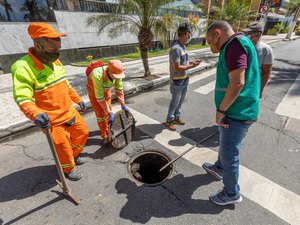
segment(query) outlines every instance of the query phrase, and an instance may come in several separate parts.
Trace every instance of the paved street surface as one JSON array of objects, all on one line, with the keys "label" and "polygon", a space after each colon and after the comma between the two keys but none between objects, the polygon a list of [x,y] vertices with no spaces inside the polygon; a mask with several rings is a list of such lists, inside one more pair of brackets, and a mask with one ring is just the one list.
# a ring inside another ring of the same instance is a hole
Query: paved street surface
[{"label": "paved street surface", "polygon": [[[0,143],[0,157],[1,161],[0,180],[0,224],[20,224],[24,225],[57,224],[99,224],[103,225],[152,224],[196,225],[207,224],[300,224],[300,129],[299,109],[300,105],[300,56],[297,50],[300,46],[300,39],[290,42],[280,42],[271,44],[276,58],[271,79],[265,90],[261,103],[260,119],[250,128],[241,152],[240,182],[243,203],[222,207],[209,201],[208,196],[222,188],[222,182],[217,181],[201,168],[202,163],[206,161],[214,162],[217,157],[218,145],[218,133],[194,149],[176,162],[173,176],[162,184],[154,187],[148,187],[134,181],[127,171],[127,162],[131,157],[144,150],[158,150],[164,152],[173,159],[178,155],[217,130],[214,123],[215,107],[213,101],[213,93],[215,78],[215,69],[197,73],[191,77],[188,95],[182,109],[182,114],[187,123],[183,126],[178,126],[175,132],[168,131],[161,123],[165,121],[170,95],[167,85],[127,98],[127,103],[137,121],[134,141],[122,150],[116,151],[110,147],[104,146],[99,134],[94,113],[90,110],[83,115],[89,127],[90,135],[83,156],[88,162],[78,168],[85,176],[78,182],[68,182],[75,194],[81,198],[81,203],[77,206],[62,197],[60,187],[54,182],[58,177],[45,136],[35,128],[26,131],[10,137]],[[113,110],[118,111],[121,106],[115,105]]]}]

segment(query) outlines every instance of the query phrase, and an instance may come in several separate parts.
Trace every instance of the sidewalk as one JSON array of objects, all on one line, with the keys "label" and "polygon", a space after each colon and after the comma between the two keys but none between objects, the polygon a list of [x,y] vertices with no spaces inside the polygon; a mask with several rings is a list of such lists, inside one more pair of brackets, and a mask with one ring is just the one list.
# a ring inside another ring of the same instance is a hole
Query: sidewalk
[{"label": "sidewalk", "polygon": [[[126,76],[124,80],[124,94],[127,95],[133,94],[139,92],[165,84],[169,83],[169,58],[167,54],[163,56],[149,58],[149,64],[151,72],[153,76],[152,80],[148,80],[143,77],[144,70],[141,59],[127,62],[124,63],[125,72]],[[12,86],[11,73],[0,75],[1,80],[0,87],[1,98],[0,101],[1,108],[0,113],[0,138],[16,133],[30,127],[35,126],[32,122],[24,116],[13,99],[12,92]],[[85,71],[86,67],[77,67],[69,65],[66,65],[67,77],[70,83],[87,104],[90,108],[90,103],[86,91],[86,78]],[[209,48],[205,49],[195,50],[189,52],[191,59],[196,58],[202,58],[203,60],[199,66],[190,70],[189,73],[192,74],[215,66],[217,62],[217,55],[212,54]],[[270,43],[280,41],[286,36],[281,34],[276,36],[263,36],[263,41]]]}]

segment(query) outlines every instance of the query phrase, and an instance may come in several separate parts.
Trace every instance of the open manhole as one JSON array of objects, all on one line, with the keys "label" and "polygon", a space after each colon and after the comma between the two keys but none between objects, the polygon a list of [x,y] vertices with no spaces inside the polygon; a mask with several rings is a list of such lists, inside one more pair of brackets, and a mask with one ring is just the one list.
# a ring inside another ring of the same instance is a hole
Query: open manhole
[{"label": "open manhole", "polygon": [[162,171],[158,171],[171,160],[167,155],[161,152],[153,150],[144,151],[136,155],[130,159],[127,165],[127,170],[130,175],[134,180],[147,186],[155,186],[159,185],[171,176],[173,172],[173,166],[172,164]]}]

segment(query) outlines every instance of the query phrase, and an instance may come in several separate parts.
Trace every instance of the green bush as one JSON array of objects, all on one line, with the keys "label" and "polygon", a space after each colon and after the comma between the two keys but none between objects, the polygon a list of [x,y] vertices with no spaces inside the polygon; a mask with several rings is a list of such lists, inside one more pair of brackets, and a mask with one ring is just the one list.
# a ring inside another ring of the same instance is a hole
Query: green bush
[{"label": "green bush", "polygon": [[283,29],[278,33],[283,34],[287,34],[289,29],[287,28]]},{"label": "green bush", "polygon": [[275,29],[279,32],[284,29],[284,27],[283,23],[278,23],[272,28]]},{"label": "green bush", "polygon": [[278,33],[277,29],[273,28],[271,30],[270,28],[267,32],[267,35],[277,35]]},{"label": "green bush", "polygon": [[86,60],[88,61],[92,61],[93,60],[93,56],[92,55],[88,55],[87,57],[86,55]]},{"label": "green bush", "polygon": [[295,32],[296,35],[300,36],[300,29],[296,29]]}]

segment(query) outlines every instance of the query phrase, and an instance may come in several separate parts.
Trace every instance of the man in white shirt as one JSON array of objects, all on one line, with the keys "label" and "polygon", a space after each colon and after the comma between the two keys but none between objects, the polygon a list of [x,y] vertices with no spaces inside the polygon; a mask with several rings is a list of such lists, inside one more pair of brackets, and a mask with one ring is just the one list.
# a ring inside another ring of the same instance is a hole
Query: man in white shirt
[{"label": "man in white shirt", "polygon": [[268,81],[272,70],[272,66],[274,58],[272,48],[267,44],[261,41],[261,37],[263,32],[263,27],[261,23],[257,22],[254,22],[250,24],[246,28],[242,30],[250,39],[255,46],[258,58],[261,74],[261,84],[260,97],[262,97],[262,93],[264,88]]}]

